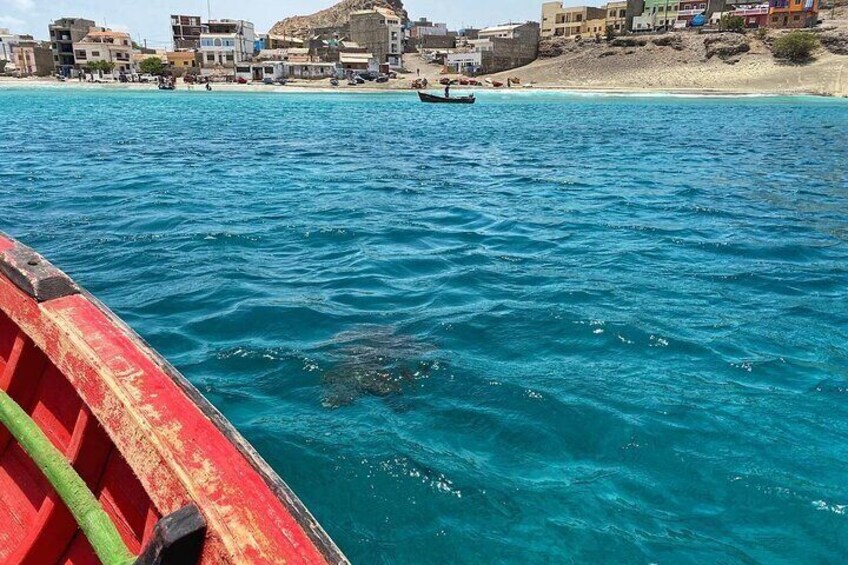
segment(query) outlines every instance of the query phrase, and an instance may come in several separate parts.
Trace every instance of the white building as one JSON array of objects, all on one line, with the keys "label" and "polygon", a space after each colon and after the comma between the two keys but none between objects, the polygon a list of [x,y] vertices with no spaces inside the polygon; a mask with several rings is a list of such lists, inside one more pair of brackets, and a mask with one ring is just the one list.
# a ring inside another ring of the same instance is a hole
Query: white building
[{"label": "white building", "polygon": [[524,24],[508,24],[510,25],[505,25],[490,27],[483,29],[478,32],[478,39],[481,40],[493,38],[497,38],[516,39],[516,31],[520,28],[522,28]]},{"label": "white building", "polygon": [[13,53],[12,55],[13,48],[20,40],[20,36],[16,34],[12,34],[9,29],[4,28],[0,28],[0,60],[11,61],[13,60]]},{"label": "white building", "polygon": [[208,22],[204,31],[200,36],[201,74],[206,75],[218,74],[235,75],[235,67],[240,63],[252,61],[254,50],[254,42],[256,37],[253,23],[241,20],[214,20]]},{"label": "white building", "polygon": [[451,52],[446,55],[445,60],[445,65],[458,73],[462,73],[475,74],[482,66],[482,57],[483,55],[481,51],[466,51],[462,52]]},{"label": "white building", "polygon": [[73,43],[74,56],[77,64],[84,68],[95,62],[103,61],[113,64],[111,74],[116,77],[122,73],[130,73],[134,71],[132,39],[129,34],[124,32],[118,32],[103,28],[91,28],[89,32],[82,40]]}]

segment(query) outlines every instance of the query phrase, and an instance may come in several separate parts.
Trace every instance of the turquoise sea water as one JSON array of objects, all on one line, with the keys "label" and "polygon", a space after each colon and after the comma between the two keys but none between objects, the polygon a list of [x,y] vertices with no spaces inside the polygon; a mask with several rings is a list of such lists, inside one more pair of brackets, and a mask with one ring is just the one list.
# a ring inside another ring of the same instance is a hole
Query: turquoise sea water
[{"label": "turquoise sea water", "polygon": [[482,94],[476,107],[424,106],[411,94],[335,95],[118,92],[0,89],[0,228],[40,250],[110,306],[171,361],[232,421],[299,495],[355,563],[840,563],[848,548],[848,103],[812,98],[709,99],[592,97],[544,93]]}]

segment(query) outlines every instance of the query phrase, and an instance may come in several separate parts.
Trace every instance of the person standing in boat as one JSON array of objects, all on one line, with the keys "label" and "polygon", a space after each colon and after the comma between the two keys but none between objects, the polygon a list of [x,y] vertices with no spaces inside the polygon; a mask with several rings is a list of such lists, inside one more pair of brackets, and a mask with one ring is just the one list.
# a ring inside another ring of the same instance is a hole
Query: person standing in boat
[{"label": "person standing in boat", "polygon": [[449,98],[450,96],[450,83],[449,81],[445,87],[445,98]]}]

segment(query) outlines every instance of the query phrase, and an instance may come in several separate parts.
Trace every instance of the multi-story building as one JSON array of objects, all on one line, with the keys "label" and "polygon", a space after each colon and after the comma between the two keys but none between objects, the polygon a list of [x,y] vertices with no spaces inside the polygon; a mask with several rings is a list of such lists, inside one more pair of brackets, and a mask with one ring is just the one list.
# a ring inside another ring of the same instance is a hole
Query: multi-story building
[{"label": "multi-story building", "polygon": [[201,34],[200,43],[200,57],[201,73],[205,75],[220,74],[234,76],[236,64],[252,61],[254,51],[255,34],[253,22],[240,20],[216,20],[207,22],[207,29]]},{"label": "multi-story building", "polygon": [[173,47],[175,51],[191,50],[195,50],[199,49],[201,35],[205,29],[200,16],[184,15],[170,15]]},{"label": "multi-story building", "polygon": [[541,37],[546,40],[555,37],[572,37],[603,32],[606,26],[607,11],[602,8],[584,6],[574,7],[564,7],[561,1],[547,2],[542,5]]},{"label": "multi-story building", "polygon": [[435,23],[430,21],[426,18],[421,18],[411,24],[410,37],[414,40],[422,37],[431,35],[442,36],[448,35],[447,23]]},{"label": "multi-story building", "polygon": [[130,73],[134,71],[133,54],[133,45],[129,33],[113,31],[105,28],[90,28],[88,34],[79,41],[73,43],[73,53],[77,64],[82,68],[96,62],[103,61],[113,64],[112,75],[117,76],[123,73]]},{"label": "multi-story building", "polygon": [[754,2],[741,3],[734,5],[730,15],[743,18],[746,28],[756,28],[769,26],[769,19],[770,5],[768,1],[758,3]]},{"label": "multi-story building", "polygon": [[20,40],[20,36],[16,34],[11,33],[9,29],[4,28],[0,28],[0,61],[4,61],[11,62],[13,55],[13,48]]},{"label": "multi-story building", "polygon": [[402,66],[403,42],[403,28],[400,16],[390,10],[379,8],[353,12],[350,17],[350,39],[364,48],[375,56],[382,67],[397,68]]},{"label": "multi-story building", "polygon": [[12,53],[12,62],[15,67],[15,73],[19,76],[48,76],[54,72],[53,54],[49,43],[42,42],[34,40],[31,36],[20,36],[19,40],[14,46]]},{"label": "multi-story building", "polygon": [[819,8],[819,0],[770,0],[770,4],[768,22],[769,27],[784,28],[798,28],[813,27],[817,23]]},{"label": "multi-story building", "polygon": [[629,30],[630,26],[627,15],[627,0],[613,0],[601,8],[606,11],[605,27],[610,28],[616,33],[623,33]]},{"label": "multi-story building", "polygon": [[96,24],[91,20],[80,18],[59,18],[49,25],[49,32],[54,64],[57,73],[67,77],[76,73],[81,68],[75,58],[73,44],[83,39]]},{"label": "multi-story building", "polygon": [[645,0],[644,4],[644,8],[641,14],[633,18],[632,31],[649,31],[663,29],[667,30],[677,27],[685,27],[685,23],[683,20],[678,25],[678,14],[680,7],[680,0]]},{"label": "multi-story building", "polygon": [[702,15],[707,16],[707,0],[681,0],[679,4],[678,15],[678,21],[684,22],[688,27],[695,16]]}]

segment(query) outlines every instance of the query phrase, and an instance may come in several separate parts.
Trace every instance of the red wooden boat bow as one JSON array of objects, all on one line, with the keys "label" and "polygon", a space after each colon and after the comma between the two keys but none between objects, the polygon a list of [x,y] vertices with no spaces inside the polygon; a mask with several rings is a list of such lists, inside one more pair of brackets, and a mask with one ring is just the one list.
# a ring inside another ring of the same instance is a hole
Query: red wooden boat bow
[{"label": "red wooden boat bow", "polygon": [[347,563],[344,556],[289,488],[197,390],[112,313],[34,251],[0,233],[0,392],[0,517],[0,563],[96,563],[100,561],[148,563]]}]

